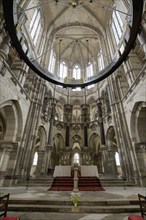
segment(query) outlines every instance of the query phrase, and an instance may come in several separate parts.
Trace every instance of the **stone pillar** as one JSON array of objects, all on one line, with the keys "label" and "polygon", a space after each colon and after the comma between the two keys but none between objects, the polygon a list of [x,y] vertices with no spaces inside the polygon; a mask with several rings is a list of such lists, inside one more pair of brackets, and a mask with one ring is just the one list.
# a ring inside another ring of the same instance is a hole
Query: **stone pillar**
[{"label": "stone pillar", "polygon": [[101,174],[103,173],[103,169],[102,158],[102,152],[99,152],[96,158],[97,159],[97,163],[98,173]]},{"label": "stone pillar", "polygon": [[140,178],[138,182],[140,183],[142,179],[142,181],[144,186],[146,186],[146,144],[135,144],[135,149],[137,157],[137,162],[138,160],[141,176],[138,178]]},{"label": "stone pillar", "polygon": [[10,39],[9,36],[6,36],[3,41],[0,47],[0,72],[2,69],[4,64],[3,63],[4,59],[6,61],[7,60],[10,47],[9,44]]},{"label": "stone pillar", "polygon": [[17,79],[20,83],[23,87],[24,86],[26,79],[26,78],[29,68],[22,60],[21,61],[19,57],[16,57],[13,62],[13,66],[12,64],[11,68],[15,75]]},{"label": "stone pillar", "polygon": [[19,178],[25,179],[29,179],[31,169],[33,160],[34,150],[34,146],[36,145],[36,141],[40,119],[41,114],[42,110],[42,103],[44,99],[45,89],[45,85],[43,80],[39,77],[33,76],[32,88],[31,100],[26,122],[24,128],[24,130],[22,138],[20,155],[17,161],[17,168],[16,172],[19,176]]},{"label": "stone pillar", "polygon": [[74,171],[74,186],[73,190],[74,192],[78,192],[79,191],[78,188],[78,165],[76,164],[74,164],[74,169],[73,167]]},{"label": "stone pillar", "polygon": [[8,186],[9,186],[13,177],[13,173],[16,159],[17,151],[17,147],[18,149],[17,143],[7,142],[2,142],[0,143],[0,147],[2,154],[2,156],[0,162],[0,185],[2,186],[4,184]]},{"label": "stone pillar", "polygon": [[11,38],[7,35],[4,39],[0,47],[0,54],[3,58],[4,59],[6,60],[7,58],[7,56],[9,52],[10,48],[10,43],[9,45],[10,39]]},{"label": "stone pillar", "polygon": [[4,24],[3,26],[4,22],[4,18],[2,17],[1,16],[0,23],[0,46],[3,41],[3,39],[5,35],[4,28]]},{"label": "stone pillar", "polygon": [[47,171],[50,165],[51,167],[51,161],[50,163],[51,158],[52,146],[52,137],[53,131],[54,121],[56,112],[56,108],[55,110],[57,101],[55,98],[52,98],[51,101],[51,107],[50,120],[50,124],[48,138],[48,150],[47,165],[48,165],[47,169]]},{"label": "stone pillar", "polygon": [[138,35],[138,39],[140,43],[143,48],[144,54],[145,52],[145,56],[143,61],[145,64],[146,60],[146,11],[144,11],[143,14],[143,18],[141,30],[140,34]]},{"label": "stone pillar", "polygon": [[108,173],[108,149],[106,145],[105,144],[105,137],[104,128],[102,114],[102,103],[100,99],[98,99],[97,102],[98,113],[98,117],[100,132],[101,146],[103,158],[103,162],[104,174],[107,175]]},{"label": "stone pillar", "polygon": [[81,120],[84,124],[83,127],[84,125],[83,129],[84,139],[84,147],[87,147],[88,145],[88,124],[90,120],[90,109],[89,111],[90,108],[88,104],[85,104],[81,105],[81,109],[82,111],[81,116]]},{"label": "stone pillar", "polygon": [[46,147],[47,151],[46,150],[47,155],[46,160],[46,172],[48,172],[48,169],[51,168],[51,158],[52,150],[52,146],[47,145]]},{"label": "stone pillar", "polygon": [[72,110],[73,106],[70,104],[65,104],[64,107],[64,121],[66,124],[66,131],[65,146],[68,147],[69,147],[70,143],[69,144],[70,132],[70,124],[72,121]]},{"label": "stone pillar", "polygon": [[115,158],[115,150],[109,150],[108,153],[108,159],[109,157],[108,161],[108,165],[110,169],[110,172],[111,176],[116,177],[117,177],[117,168]]},{"label": "stone pillar", "polygon": [[44,156],[44,151],[43,150],[39,150],[38,153],[38,160],[36,169],[35,174],[35,176],[39,176],[42,174],[41,170],[42,172],[42,168]]}]

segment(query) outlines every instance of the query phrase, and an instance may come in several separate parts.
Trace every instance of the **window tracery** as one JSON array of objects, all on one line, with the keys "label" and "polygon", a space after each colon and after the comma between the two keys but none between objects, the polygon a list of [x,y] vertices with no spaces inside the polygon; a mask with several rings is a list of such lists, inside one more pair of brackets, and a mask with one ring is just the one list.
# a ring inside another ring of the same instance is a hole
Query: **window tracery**
[{"label": "window tracery", "polygon": [[64,79],[66,76],[67,78],[67,71],[68,69],[66,64],[63,60],[60,64],[59,76]]},{"label": "window tracery", "polygon": [[37,9],[36,9],[33,16],[31,21],[30,24],[30,35],[33,41],[34,45],[36,45],[42,26],[41,28],[41,14],[39,10]]},{"label": "window tracery", "polygon": [[51,73],[54,73],[55,68],[55,64],[56,60],[54,51],[52,48],[51,50],[49,62],[48,69]]},{"label": "window tracery", "polygon": [[118,11],[113,11],[112,16],[112,25],[111,23],[112,31],[113,31],[116,42],[117,46],[118,45],[122,36],[123,30],[123,22]]},{"label": "window tracery", "polygon": [[73,69],[73,77],[76,81],[77,80],[81,79],[81,69],[79,65],[77,64],[76,64]]}]

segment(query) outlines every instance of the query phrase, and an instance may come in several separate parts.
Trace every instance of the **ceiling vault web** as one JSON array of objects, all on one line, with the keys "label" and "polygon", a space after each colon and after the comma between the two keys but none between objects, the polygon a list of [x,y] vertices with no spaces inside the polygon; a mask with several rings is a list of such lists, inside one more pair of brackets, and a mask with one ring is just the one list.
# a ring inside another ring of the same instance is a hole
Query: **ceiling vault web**
[{"label": "ceiling vault web", "polygon": [[[20,8],[17,0],[2,0],[3,6],[4,16],[6,23],[6,28],[10,36],[12,44],[16,49],[21,57],[32,70],[45,79],[53,83],[72,88],[81,87],[83,88],[87,86],[98,82],[104,79],[111,74],[125,61],[135,42],[137,35],[140,31],[143,8],[143,0],[130,0],[130,9],[120,5],[124,1],[106,0],[51,0],[47,1],[45,0],[29,1],[32,3],[27,5],[29,8]],[[46,63],[45,55],[48,59],[52,51],[56,59],[56,63],[60,63],[62,59],[69,67],[74,65],[76,61],[85,68],[89,62],[91,58],[96,62],[95,66],[94,75],[91,77],[84,78],[82,82],[78,80],[70,81],[70,77],[65,81],[56,75],[48,71],[47,67],[41,65],[44,58]],[[24,29],[22,20],[31,21],[33,12],[34,13],[40,14],[43,33],[42,41],[46,35],[48,40],[44,44],[46,48],[37,53],[34,44],[30,45],[31,41],[26,37],[30,35],[30,39],[35,35],[29,29],[29,23]],[[109,41],[108,41],[111,36],[106,33],[111,33],[113,16],[118,16],[118,23],[123,22],[123,28],[121,30],[121,37],[114,49],[110,59],[107,49]],[[106,65],[102,70],[97,69],[98,65],[98,56],[100,54]],[[59,51],[58,48],[61,39],[61,46]],[[27,34],[22,32],[26,30],[29,32]],[[31,49],[34,47],[34,51]]]}]

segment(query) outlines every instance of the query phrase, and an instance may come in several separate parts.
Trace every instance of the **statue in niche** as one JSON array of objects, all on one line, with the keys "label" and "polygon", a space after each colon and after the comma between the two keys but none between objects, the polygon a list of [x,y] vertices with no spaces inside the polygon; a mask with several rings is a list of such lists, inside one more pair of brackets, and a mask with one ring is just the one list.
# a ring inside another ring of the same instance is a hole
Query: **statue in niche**
[{"label": "statue in niche", "polygon": [[45,97],[43,102],[42,113],[46,113],[49,102],[49,101],[48,97]]},{"label": "statue in niche", "polygon": [[51,111],[51,100],[52,94],[51,96],[51,91],[50,91],[46,93],[44,99],[42,109],[42,116],[41,117],[44,122],[48,122],[50,117]]}]

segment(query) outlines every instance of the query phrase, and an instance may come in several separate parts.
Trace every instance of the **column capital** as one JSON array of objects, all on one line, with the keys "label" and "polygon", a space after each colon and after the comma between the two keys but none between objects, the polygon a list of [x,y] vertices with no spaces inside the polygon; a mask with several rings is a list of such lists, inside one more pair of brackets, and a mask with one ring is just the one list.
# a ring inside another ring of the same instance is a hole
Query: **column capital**
[{"label": "column capital", "polygon": [[50,145],[46,145],[46,150],[48,151],[52,150],[52,146]]},{"label": "column capital", "polygon": [[102,144],[101,147],[102,151],[106,151],[104,150],[108,151],[108,147],[107,146]]},{"label": "column capital", "polygon": [[135,149],[136,153],[142,153],[146,152],[146,143],[136,143],[135,145]]},{"label": "column capital", "polygon": [[9,142],[5,141],[7,142],[3,141],[0,141],[0,148],[6,151],[10,151],[8,152],[12,151],[17,150],[18,146],[18,143],[16,142]]}]

